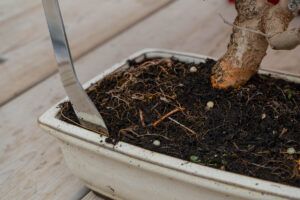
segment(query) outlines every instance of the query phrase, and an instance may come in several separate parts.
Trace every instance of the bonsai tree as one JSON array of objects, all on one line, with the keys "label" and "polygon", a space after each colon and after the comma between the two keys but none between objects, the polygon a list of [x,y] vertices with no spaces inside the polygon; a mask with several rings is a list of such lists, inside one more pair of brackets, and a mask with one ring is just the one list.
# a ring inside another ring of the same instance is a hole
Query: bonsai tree
[{"label": "bonsai tree", "polygon": [[287,30],[289,24],[295,16],[300,2],[297,0],[281,0],[275,5],[265,0],[236,0],[236,9],[238,14],[233,25],[233,32],[226,52],[223,57],[221,57],[213,68],[211,79],[212,87],[220,89],[225,89],[231,87],[238,87],[246,83],[257,71],[264,57],[265,57],[268,46],[276,50],[291,50],[300,44],[300,29],[296,29]]}]

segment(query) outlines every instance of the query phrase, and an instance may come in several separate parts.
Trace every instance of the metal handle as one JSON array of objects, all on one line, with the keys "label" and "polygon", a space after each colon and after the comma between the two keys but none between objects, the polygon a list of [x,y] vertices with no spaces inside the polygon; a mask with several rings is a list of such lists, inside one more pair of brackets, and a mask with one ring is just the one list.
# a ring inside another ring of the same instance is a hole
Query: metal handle
[{"label": "metal handle", "polygon": [[99,128],[107,136],[107,129],[104,121],[102,117],[82,87],[77,77],[74,67],[72,58],[62,17],[59,5],[58,0],[42,0],[43,5],[46,18],[56,58],[58,65],[59,72],[63,85],[81,125],[85,127],[94,131],[99,131]]}]

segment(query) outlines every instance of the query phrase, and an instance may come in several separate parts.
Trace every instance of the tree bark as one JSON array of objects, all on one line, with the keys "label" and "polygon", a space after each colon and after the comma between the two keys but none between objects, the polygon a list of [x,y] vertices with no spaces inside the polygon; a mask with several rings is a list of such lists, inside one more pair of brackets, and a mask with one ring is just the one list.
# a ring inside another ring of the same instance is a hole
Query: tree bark
[{"label": "tree bark", "polygon": [[300,42],[300,38],[299,29],[297,29],[286,31],[287,27],[294,16],[292,12],[287,9],[287,0],[281,0],[279,4],[273,5],[267,2],[267,0],[236,0],[236,9],[238,14],[234,22],[233,32],[225,55],[221,57],[213,68],[211,79],[212,87],[220,89],[225,89],[231,87],[236,88],[246,83],[257,71],[263,59],[266,55],[266,52],[269,45],[275,49],[291,49],[296,47]]}]

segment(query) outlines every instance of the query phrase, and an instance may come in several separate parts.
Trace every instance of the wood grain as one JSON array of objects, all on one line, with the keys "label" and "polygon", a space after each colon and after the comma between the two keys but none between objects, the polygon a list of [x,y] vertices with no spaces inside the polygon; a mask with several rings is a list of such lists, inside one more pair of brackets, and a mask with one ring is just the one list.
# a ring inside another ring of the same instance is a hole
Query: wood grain
[{"label": "wood grain", "polygon": [[[53,52],[41,4],[39,6],[33,9],[29,12],[25,12],[21,17],[17,17],[0,24],[0,36],[1,40],[0,55],[5,61],[0,64],[0,68],[1,72],[0,77],[0,105],[53,74],[56,70],[56,63],[53,59]],[[101,1],[97,0],[90,0],[86,1],[76,0],[65,0],[61,2],[62,11],[69,36],[71,49],[74,59],[76,59],[104,43],[126,29],[172,1],[168,0],[157,1],[153,0],[105,0]]]},{"label": "wood grain", "polygon": [[[87,191],[76,177],[71,175],[64,162],[60,151],[55,139],[44,133],[37,127],[36,118],[65,95],[57,74],[45,80],[0,108],[0,189],[1,199],[76,199],[85,195]],[[76,64],[81,81],[86,81],[100,72],[134,52],[146,47],[159,47],[205,54],[212,56],[220,56],[225,50],[231,28],[224,24],[215,13],[221,12],[229,20],[234,18],[234,8],[226,6],[225,1],[213,0],[208,1],[190,0],[184,1],[178,1],[149,17],[142,22],[129,29],[105,44],[77,60]],[[284,56],[287,52],[279,52],[282,57],[281,63],[297,62],[297,56],[291,57],[287,60]],[[265,63],[269,66],[285,67],[271,60]],[[299,49],[289,52],[290,54],[299,55]],[[299,68],[292,68],[293,72],[299,74]],[[270,58],[278,55],[270,54]]]},{"label": "wood grain", "polygon": [[17,18],[23,15],[24,13],[29,12],[36,7],[38,7],[40,3],[40,0],[1,0],[0,3],[0,27],[2,23],[6,21],[12,20],[12,18]]},{"label": "wood grain", "polygon": [[[58,76],[56,74],[0,108],[0,114],[2,117],[0,123],[1,132],[0,137],[0,192],[2,199],[74,199],[75,197],[82,196],[87,192],[78,179],[72,176],[70,172],[65,165],[59,148],[55,140],[48,135],[43,133],[37,126],[36,121],[37,117],[52,105],[65,95]],[[76,63],[81,79],[86,80],[127,56],[132,52],[145,47],[162,47],[178,49],[182,46],[189,51],[188,46],[196,46],[193,40],[187,40],[184,42],[182,38],[191,35],[196,34],[199,30],[203,30],[201,24],[205,23],[211,12],[216,10],[214,3],[206,3],[196,0],[191,0],[187,1],[178,1],[156,14],[150,17],[143,22],[128,30],[108,43],[79,59]],[[193,12],[186,13],[184,17],[180,17],[181,13],[177,10],[191,8]],[[211,47],[208,44],[206,47],[202,46],[203,49]],[[194,23],[187,24],[192,19]],[[215,4],[221,6],[216,0]],[[199,12],[204,14],[199,17]],[[181,20],[173,20],[179,17]],[[195,22],[199,26],[194,26]],[[171,24],[169,27],[165,24]],[[173,30],[174,34],[170,34]]]}]

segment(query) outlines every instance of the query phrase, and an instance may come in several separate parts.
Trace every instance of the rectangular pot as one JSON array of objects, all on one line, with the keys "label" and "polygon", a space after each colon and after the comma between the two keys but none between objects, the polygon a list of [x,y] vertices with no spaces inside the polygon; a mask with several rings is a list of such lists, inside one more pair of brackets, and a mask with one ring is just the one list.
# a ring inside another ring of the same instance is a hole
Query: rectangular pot
[{"label": "rectangular pot", "polygon": [[[300,199],[300,189],[298,188],[227,172],[193,163],[144,149],[127,143],[121,142],[114,146],[105,142],[106,137],[97,134],[93,132],[67,123],[58,119],[59,112],[58,103],[39,118],[39,123],[42,128],[58,139],[67,165],[74,174],[83,181],[85,185],[91,189],[114,199],[141,200],[151,199],[164,200],[180,200],[187,199],[191,200],[208,199],[218,200],[231,199],[268,199],[272,200],[279,199]],[[134,60],[141,63],[145,58],[162,57],[175,57],[180,60],[186,62],[193,62],[197,63],[204,62],[207,57],[194,54],[176,52],[157,49],[147,49],[134,54],[124,61],[113,66],[84,85],[85,88],[98,81],[109,74],[117,70],[123,70],[129,67],[127,60]],[[274,77],[300,83],[300,77],[281,73],[262,70],[260,73],[266,74],[270,74]]]}]

